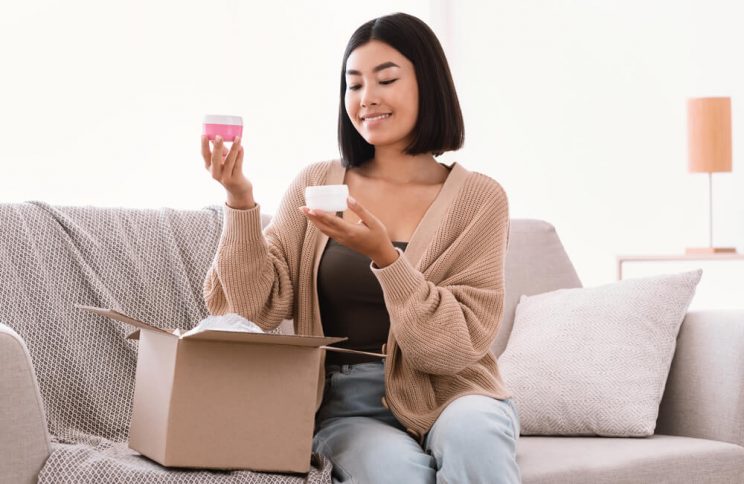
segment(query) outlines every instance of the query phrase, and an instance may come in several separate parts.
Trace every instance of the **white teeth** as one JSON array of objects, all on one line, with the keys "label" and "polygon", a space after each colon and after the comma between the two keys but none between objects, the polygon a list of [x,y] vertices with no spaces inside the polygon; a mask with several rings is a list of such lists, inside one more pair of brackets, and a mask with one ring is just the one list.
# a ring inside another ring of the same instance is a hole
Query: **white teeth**
[{"label": "white teeth", "polygon": [[381,115],[380,115],[372,117],[368,117],[364,118],[365,121],[374,120],[390,117],[390,114],[383,114]]}]

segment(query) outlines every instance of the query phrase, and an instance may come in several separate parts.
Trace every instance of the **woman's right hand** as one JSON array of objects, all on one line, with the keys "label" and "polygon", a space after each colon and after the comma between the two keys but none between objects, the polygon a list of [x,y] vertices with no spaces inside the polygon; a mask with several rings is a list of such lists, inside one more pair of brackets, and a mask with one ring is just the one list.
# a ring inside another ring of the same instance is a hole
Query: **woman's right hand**
[{"label": "woman's right hand", "polygon": [[210,150],[209,140],[206,135],[202,135],[201,140],[202,154],[206,169],[210,171],[213,178],[223,185],[227,192],[229,205],[253,205],[253,186],[243,173],[242,166],[244,151],[240,141],[240,137],[236,137],[228,152],[221,137],[217,136],[214,142],[214,151]]}]

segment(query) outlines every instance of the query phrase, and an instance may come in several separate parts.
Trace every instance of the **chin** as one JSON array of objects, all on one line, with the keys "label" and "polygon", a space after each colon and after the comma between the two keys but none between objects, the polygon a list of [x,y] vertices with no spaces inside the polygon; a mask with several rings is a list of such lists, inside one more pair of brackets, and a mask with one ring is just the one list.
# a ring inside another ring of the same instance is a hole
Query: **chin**
[{"label": "chin", "polygon": [[386,146],[387,145],[391,145],[399,142],[400,140],[399,138],[387,136],[370,136],[365,138],[364,138],[366,142],[376,147]]}]

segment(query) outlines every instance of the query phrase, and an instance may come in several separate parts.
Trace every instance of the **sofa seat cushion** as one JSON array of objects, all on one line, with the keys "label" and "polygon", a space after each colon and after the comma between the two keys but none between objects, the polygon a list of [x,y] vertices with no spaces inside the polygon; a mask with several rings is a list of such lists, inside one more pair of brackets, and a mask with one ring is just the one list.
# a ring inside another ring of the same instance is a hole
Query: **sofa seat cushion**
[{"label": "sofa seat cushion", "polygon": [[654,435],[644,438],[585,437],[541,436],[523,436],[518,439],[517,457],[524,484],[556,484],[637,483],[726,482],[744,482],[744,447],[729,443],[685,437],[662,435]]}]

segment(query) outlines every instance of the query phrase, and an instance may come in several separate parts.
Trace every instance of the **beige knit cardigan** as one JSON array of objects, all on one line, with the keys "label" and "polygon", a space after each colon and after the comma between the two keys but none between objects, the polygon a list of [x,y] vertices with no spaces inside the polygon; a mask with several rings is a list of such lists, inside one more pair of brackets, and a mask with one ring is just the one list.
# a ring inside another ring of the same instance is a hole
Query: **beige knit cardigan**
[{"label": "beige knit cardigan", "polygon": [[[420,444],[442,410],[454,399],[469,394],[481,394],[503,399],[511,396],[502,379],[491,346],[501,322],[504,299],[504,263],[509,231],[508,199],[500,184],[486,175],[469,171],[455,161],[442,187],[420,222],[406,248],[395,262],[381,269],[370,262],[370,269],[380,283],[390,318],[390,329],[387,341],[381,350],[385,355],[385,394],[382,403]],[[289,186],[271,223],[262,231],[259,205],[247,210],[239,210],[224,206],[224,223],[216,255],[204,281],[204,298],[210,314],[238,313],[266,330],[275,329],[284,319],[293,319],[295,334],[323,336],[316,285],[319,261],[328,240],[297,208],[305,204],[304,189],[307,185],[342,184],[346,169],[339,160],[314,163],[304,168]],[[316,411],[322,402],[325,377],[323,351],[319,376]]]}]

